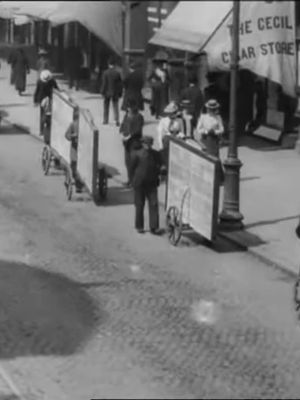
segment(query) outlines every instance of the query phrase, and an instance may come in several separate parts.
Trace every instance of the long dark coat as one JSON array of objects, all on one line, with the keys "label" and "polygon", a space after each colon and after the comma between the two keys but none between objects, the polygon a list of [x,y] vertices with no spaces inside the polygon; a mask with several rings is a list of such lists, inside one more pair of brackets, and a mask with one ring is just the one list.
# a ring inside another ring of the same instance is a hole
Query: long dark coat
[{"label": "long dark coat", "polygon": [[26,76],[28,72],[29,74],[29,63],[27,58],[23,50],[19,49],[16,53],[16,56],[13,64],[12,65],[15,69],[15,84],[16,90],[20,92],[24,92],[26,89]]},{"label": "long dark coat", "polygon": [[10,78],[10,84],[13,85],[15,84],[15,67],[16,51],[14,50],[12,50],[9,55],[8,60],[7,59],[8,65],[9,63],[11,67]]},{"label": "long dark coat", "polygon": [[157,117],[161,115],[169,102],[169,85],[170,81],[168,73],[166,70],[164,70],[166,74],[166,80],[163,82],[161,78],[156,74],[155,69],[149,78],[150,85],[152,89],[151,108],[152,113]]},{"label": "long dark coat", "polygon": [[103,96],[115,100],[119,99],[122,95],[122,88],[123,90],[121,75],[116,68],[110,68],[103,72],[101,89],[100,91]]},{"label": "long dark coat", "polygon": [[124,97],[122,106],[122,110],[126,111],[131,100],[135,100],[137,104],[137,106],[139,110],[143,110],[144,108],[142,92],[143,87],[144,83],[142,71],[138,70],[129,73],[125,78],[123,82],[124,90]]}]

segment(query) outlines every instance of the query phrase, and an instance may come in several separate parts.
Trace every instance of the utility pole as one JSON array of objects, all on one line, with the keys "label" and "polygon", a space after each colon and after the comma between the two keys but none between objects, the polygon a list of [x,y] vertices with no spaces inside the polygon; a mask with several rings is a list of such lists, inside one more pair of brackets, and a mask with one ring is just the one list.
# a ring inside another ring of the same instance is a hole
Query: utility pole
[{"label": "utility pole", "polygon": [[240,200],[240,169],[242,165],[241,161],[238,158],[238,143],[237,120],[237,84],[239,65],[239,25],[240,1],[233,1],[233,18],[232,41],[231,73],[230,76],[230,110],[229,133],[229,143],[227,159],[224,162],[225,175],[224,190],[223,209],[220,215],[220,229],[243,229],[243,215],[239,212]]},{"label": "utility pole", "polygon": [[131,43],[130,39],[131,25],[131,2],[127,0],[128,1],[123,1],[123,54],[123,73],[128,70],[130,61]]}]

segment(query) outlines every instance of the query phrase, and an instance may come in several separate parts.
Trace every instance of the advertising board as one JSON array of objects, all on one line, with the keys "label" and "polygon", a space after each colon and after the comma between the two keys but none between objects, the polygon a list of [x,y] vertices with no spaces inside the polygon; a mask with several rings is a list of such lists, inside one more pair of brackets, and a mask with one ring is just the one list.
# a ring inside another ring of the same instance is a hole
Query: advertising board
[{"label": "advertising board", "polygon": [[216,159],[202,152],[200,148],[191,142],[185,142],[172,138],[170,140],[168,178],[166,202],[167,209],[172,206],[176,206],[182,213],[182,222],[188,225],[194,230],[202,236],[210,240],[215,239],[218,219],[219,185],[217,171],[218,165]]},{"label": "advertising board", "polygon": [[78,147],[77,170],[82,180],[91,194],[95,193],[94,192],[96,175],[97,174],[98,158],[98,131],[95,126],[91,115],[88,110],[80,109],[79,122],[79,126]]},{"label": "advertising board", "polygon": [[62,94],[55,89],[53,92],[52,106],[51,125],[51,129],[50,144],[53,149],[68,163],[70,163],[70,150],[71,142],[66,139],[65,136],[66,132],[73,120],[73,116],[75,105],[71,103],[66,94]]}]

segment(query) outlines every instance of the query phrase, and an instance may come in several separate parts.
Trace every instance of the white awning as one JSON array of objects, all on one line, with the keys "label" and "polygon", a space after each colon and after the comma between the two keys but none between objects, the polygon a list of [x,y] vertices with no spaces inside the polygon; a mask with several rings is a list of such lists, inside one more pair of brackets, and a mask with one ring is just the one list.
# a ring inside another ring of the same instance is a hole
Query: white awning
[{"label": "white awning", "polygon": [[102,40],[118,54],[122,55],[122,5],[121,1],[79,1],[75,2],[60,2],[59,6],[45,14],[45,18],[50,20],[53,25],[57,25],[72,21],[76,21],[80,23]]},{"label": "white awning", "polygon": [[232,11],[232,1],[181,1],[164,22],[162,26],[151,39],[149,43],[157,45],[196,53],[200,51]]},{"label": "white awning", "polygon": [[15,2],[5,1],[0,3],[0,8],[12,10],[15,15],[20,14],[42,19],[49,20],[53,25],[57,25],[75,21],[80,23],[103,41],[118,54],[122,54],[122,1],[76,1],[72,2],[62,1],[41,1],[37,2],[27,1],[17,1]]}]

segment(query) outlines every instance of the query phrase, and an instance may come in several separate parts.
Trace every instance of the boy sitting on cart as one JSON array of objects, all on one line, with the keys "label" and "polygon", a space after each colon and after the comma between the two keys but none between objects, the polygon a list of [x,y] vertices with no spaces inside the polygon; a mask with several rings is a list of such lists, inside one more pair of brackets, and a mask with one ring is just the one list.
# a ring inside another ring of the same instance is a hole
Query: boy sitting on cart
[{"label": "boy sitting on cart", "polygon": [[74,117],[65,134],[65,138],[71,142],[70,159],[70,165],[74,181],[75,181],[76,192],[81,194],[83,187],[83,185],[77,172],[77,155],[78,143],[79,121],[79,109],[75,107],[74,112]]}]

